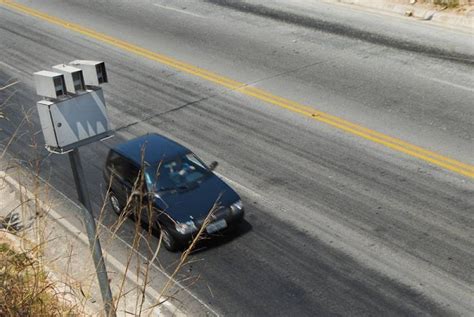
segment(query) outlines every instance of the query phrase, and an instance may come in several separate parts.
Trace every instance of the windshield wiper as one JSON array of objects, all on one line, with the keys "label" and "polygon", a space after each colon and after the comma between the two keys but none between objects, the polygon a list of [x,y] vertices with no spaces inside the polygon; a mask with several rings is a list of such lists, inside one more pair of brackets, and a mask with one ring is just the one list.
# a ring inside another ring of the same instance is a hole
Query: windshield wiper
[{"label": "windshield wiper", "polygon": [[178,185],[180,186],[172,187],[161,187],[160,186],[159,191],[164,191],[181,190],[186,190],[190,188],[188,185]]},{"label": "windshield wiper", "polygon": [[162,191],[167,191],[174,190],[177,188],[173,187],[161,187],[157,190],[161,192]]}]

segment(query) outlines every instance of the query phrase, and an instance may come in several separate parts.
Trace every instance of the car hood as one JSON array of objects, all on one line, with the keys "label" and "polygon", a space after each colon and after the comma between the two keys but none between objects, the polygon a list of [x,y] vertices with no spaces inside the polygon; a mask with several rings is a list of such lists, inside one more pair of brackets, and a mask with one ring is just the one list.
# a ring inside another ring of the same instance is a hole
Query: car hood
[{"label": "car hood", "polygon": [[221,206],[229,206],[236,201],[240,199],[239,195],[230,187],[218,177],[213,174],[206,178],[199,184],[187,190],[179,191],[171,191],[160,193],[158,200],[162,202],[157,201],[158,205],[163,208],[165,212],[178,222],[185,222],[191,219],[198,220],[205,218],[213,206],[218,201]]}]

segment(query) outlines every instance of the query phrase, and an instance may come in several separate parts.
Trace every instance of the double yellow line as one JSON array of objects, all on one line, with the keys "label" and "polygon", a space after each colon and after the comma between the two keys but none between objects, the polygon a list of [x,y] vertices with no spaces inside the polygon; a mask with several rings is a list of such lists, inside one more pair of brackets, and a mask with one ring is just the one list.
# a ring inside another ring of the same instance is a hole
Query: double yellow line
[{"label": "double yellow line", "polygon": [[198,67],[146,49],[127,42],[93,30],[74,23],[69,22],[17,3],[5,0],[0,0],[0,4],[12,9],[43,20],[116,47],[187,73],[247,95],[310,118],[314,120],[328,124],[339,129],[419,159],[468,177],[474,178],[474,166],[444,156],[401,140],[364,127],[335,116],[317,110],[282,97],[277,96],[265,91],[228,78]]}]

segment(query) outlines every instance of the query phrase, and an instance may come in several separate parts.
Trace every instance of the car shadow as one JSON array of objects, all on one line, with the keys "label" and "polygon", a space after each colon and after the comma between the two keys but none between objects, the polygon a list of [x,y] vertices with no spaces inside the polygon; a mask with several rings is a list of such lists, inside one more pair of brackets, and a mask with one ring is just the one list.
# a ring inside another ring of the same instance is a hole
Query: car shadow
[{"label": "car shadow", "polygon": [[[225,230],[221,232],[203,236],[197,243],[191,253],[192,255],[200,253],[213,248],[217,248],[237,239],[251,231],[253,227],[249,222],[243,219],[237,226],[231,229]],[[152,228],[152,233],[159,241],[160,235],[159,229]],[[142,229],[146,229],[148,227],[142,223],[141,225]],[[182,253],[187,249],[184,247],[181,251]],[[134,221],[133,217],[130,216],[129,219]]]},{"label": "car shadow", "polygon": [[217,233],[211,235],[207,235],[203,237],[200,241],[198,241],[194,249],[190,254],[194,255],[214,248],[218,248],[239,238],[251,231],[253,227],[247,220],[243,219],[235,228],[227,230]]}]

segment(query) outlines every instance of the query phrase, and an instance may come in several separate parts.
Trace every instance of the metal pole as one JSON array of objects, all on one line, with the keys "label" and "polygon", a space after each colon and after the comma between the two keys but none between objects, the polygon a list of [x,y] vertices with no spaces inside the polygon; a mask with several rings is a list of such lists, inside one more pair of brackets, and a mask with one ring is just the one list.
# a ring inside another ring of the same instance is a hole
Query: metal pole
[{"label": "metal pole", "polygon": [[78,195],[79,200],[83,206],[81,209],[87,232],[89,244],[96,270],[97,275],[102,298],[105,308],[106,316],[110,317],[114,317],[116,316],[105,264],[100,243],[97,234],[95,220],[93,216],[91,203],[85,182],[85,178],[79,154],[79,150],[77,148],[68,153],[71,166]]}]

